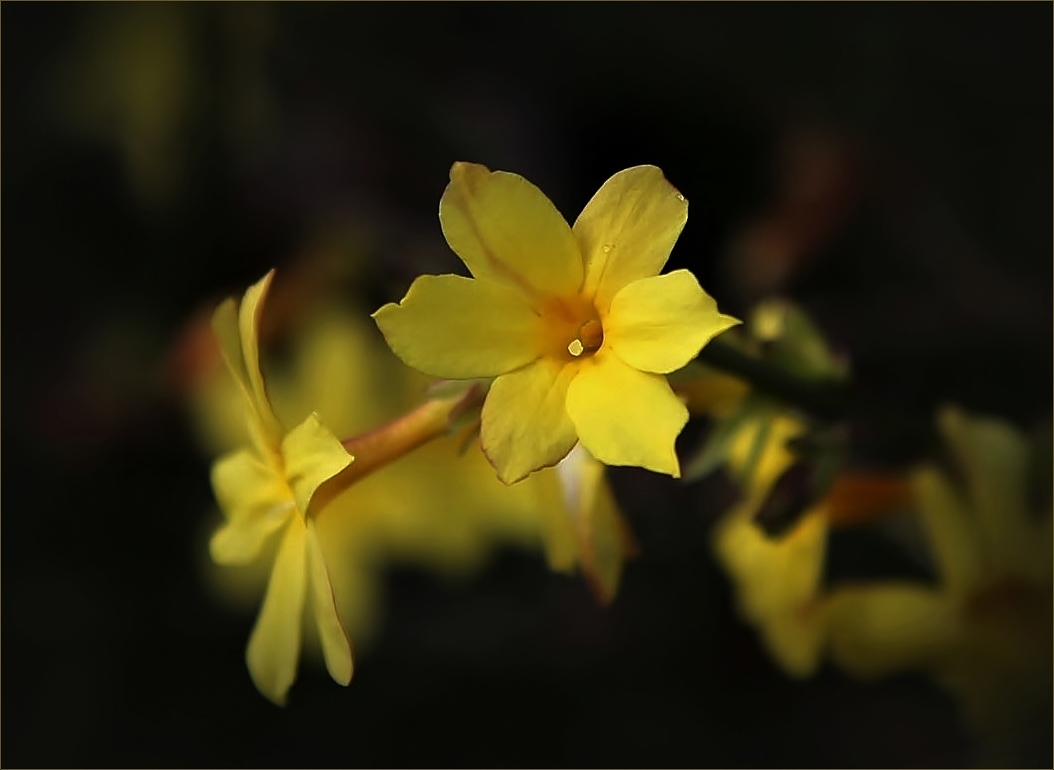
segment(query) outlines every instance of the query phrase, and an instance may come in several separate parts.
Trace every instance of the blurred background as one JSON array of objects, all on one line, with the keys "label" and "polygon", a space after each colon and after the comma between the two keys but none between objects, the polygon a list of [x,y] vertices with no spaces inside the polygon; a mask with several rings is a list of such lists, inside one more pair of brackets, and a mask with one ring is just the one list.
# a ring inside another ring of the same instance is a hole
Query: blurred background
[{"label": "blurred background", "polygon": [[[950,698],[922,676],[900,676],[865,686],[829,669],[802,683],[780,674],[734,611],[729,586],[709,555],[706,532],[729,498],[720,477],[689,485],[627,469],[612,474],[615,490],[642,547],[612,607],[597,607],[582,580],[549,574],[540,556],[499,550],[475,580],[455,586],[408,567],[388,573],[383,624],[346,691],[305,665],[286,709],[274,707],[254,690],[242,658],[254,612],[234,612],[217,602],[201,575],[206,536],[214,518],[206,455],[193,434],[182,400],[195,365],[194,320],[274,267],[316,291],[348,286],[367,309],[401,297],[414,275],[458,269],[438,229],[437,207],[452,161],[467,160],[522,174],[543,189],[570,221],[608,175],[634,164],[655,163],[690,201],[690,219],[669,266],[692,268],[725,312],[741,316],[757,299],[779,293],[802,304],[852,363],[856,392],[897,409],[900,420],[862,449],[875,462],[904,466],[920,454],[913,430],[946,401],[1029,427],[1049,416],[1052,379],[1051,5],[1037,4],[77,4],[6,3],[2,8],[4,354],[3,763],[12,766],[962,766],[977,757]],[[1051,766],[1049,733],[1028,754],[1037,766]]]}]

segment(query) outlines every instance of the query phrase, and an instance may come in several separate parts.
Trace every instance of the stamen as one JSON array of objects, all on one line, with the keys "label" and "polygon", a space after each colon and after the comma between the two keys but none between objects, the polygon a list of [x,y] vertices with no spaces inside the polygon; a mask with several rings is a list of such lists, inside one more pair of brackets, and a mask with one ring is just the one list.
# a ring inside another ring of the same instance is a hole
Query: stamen
[{"label": "stamen", "polygon": [[568,351],[573,357],[578,357],[585,353],[592,353],[599,349],[603,342],[603,330],[598,320],[590,320],[582,325],[579,329],[577,337],[566,347]]}]

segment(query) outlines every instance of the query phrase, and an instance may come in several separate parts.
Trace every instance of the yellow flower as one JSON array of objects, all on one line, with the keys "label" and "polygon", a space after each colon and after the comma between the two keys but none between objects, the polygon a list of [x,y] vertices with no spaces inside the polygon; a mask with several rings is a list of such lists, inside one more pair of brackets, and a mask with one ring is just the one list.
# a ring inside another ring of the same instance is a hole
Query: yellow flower
[{"label": "yellow flower", "polygon": [[600,188],[571,228],[539,189],[516,174],[490,171],[482,165],[455,163],[440,205],[440,220],[446,240],[475,277],[448,275],[418,277],[401,303],[384,305],[374,316],[393,351],[408,364],[430,375],[454,379],[495,378],[482,410],[482,448],[504,482],[511,483],[563,459],[578,441],[597,459],[608,465],[637,465],[678,477],[680,470],[673,444],[689,415],[663,376],[687,364],[711,338],[739,322],[722,314],[691,273],[685,270],[659,275],[687,219],[687,203],[654,166],[639,166],[617,173]]},{"label": "yellow flower", "polygon": [[[810,676],[818,667],[823,649],[824,632],[819,600],[829,520],[822,502],[809,509],[791,530],[776,538],[768,536],[754,522],[754,516],[777,479],[795,461],[785,443],[803,431],[804,426],[794,419],[780,415],[772,419],[754,471],[747,483],[743,500],[714,527],[713,544],[717,558],[734,582],[739,610],[744,619],[758,627],[764,644],[774,659],[787,674],[798,677]],[[731,442],[728,461],[733,472],[737,472],[747,463],[756,432],[764,429],[766,420],[760,419],[743,424]]]},{"label": "yellow flower", "polygon": [[212,485],[227,522],[213,537],[209,547],[216,563],[244,564],[252,561],[276,532],[280,539],[263,605],[247,646],[247,664],[256,687],[272,701],[281,704],[294,680],[299,657],[305,600],[310,596],[327,667],[335,681],[347,685],[352,675],[351,648],[335,606],[331,583],[310,507],[312,498],[321,485],[349,466],[353,459],[314,413],[287,433],[273,414],[260,370],[258,344],[259,317],[274,271],[249,289],[240,305],[232,298],[223,303],[214,314],[213,325],[226,364],[243,393],[251,446],[220,458],[212,468]]},{"label": "yellow flower", "polygon": [[1013,753],[1034,727],[1048,727],[1051,687],[1052,532],[1050,511],[1030,511],[1025,493],[1029,458],[1025,439],[1011,427],[996,420],[970,417],[954,409],[941,412],[939,424],[964,483],[965,495],[944,473],[930,467],[917,471],[912,482],[922,521],[934,553],[940,583],[935,587],[905,582],[842,587],[832,592],[827,609],[832,655],[838,664],[857,677],[873,678],[908,669],[928,671],[959,698],[968,720],[993,749],[1007,753],[992,761],[1015,762]]}]

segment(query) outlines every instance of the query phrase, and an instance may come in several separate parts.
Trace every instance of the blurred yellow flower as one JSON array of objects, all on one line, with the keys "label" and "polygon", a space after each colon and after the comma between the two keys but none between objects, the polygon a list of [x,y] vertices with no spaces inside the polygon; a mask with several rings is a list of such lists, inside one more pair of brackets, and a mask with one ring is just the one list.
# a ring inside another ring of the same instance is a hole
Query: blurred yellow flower
[{"label": "blurred yellow flower", "polygon": [[711,338],[739,322],[722,314],[691,273],[685,270],[659,275],[687,219],[687,203],[654,166],[638,166],[617,173],[600,188],[571,228],[542,192],[520,176],[468,163],[455,163],[439,207],[445,239],[475,277],[448,275],[418,277],[400,304],[387,304],[374,315],[392,350],[408,364],[430,375],[454,379],[495,378],[483,406],[481,432],[483,450],[504,483],[511,483],[563,459],[578,441],[599,461],[613,465],[635,465],[676,476],[681,472],[673,444],[689,415],[663,376],[687,364]]},{"label": "blurred yellow flower", "polygon": [[828,525],[823,501],[808,509],[789,531],[776,538],[769,536],[754,522],[754,518],[776,480],[791,466],[795,459],[785,444],[804,430],[804,425],[789,417],[777,414],[766,428],[764,419],[743,423],[729,444],[728,464],[735,475],[747,463],[757,431],[767,430],[754,471],[747,482],[741,501],[714,526],[713,545],[718,560],[734,582],[739,612],[744,619],[758,627],[764,644],[779,666],[790,676],[804,677],[814,673],[821,659],[824,634],[820,594]]},{"label": "blurred yellow flower", "polygon": [[517,485],[502,487],[510,498],[522,495],[528,510],[534,519],[549,567],[555,571],[569,574],[581,570],[594,597],[602,604],[608,604],[615,598],[625,562],[638,554],[636,542],[619,508],[606,478],[606,467],[594,458],[579,444],[553,468],[544,469]]},{"label": "blurred yellow flower", "polygon": [[[754,435],[754,449],[746,453],[746,459],[736,465],[735,482],[748,485],[761,446],[767,439],[767,426],[775,416],[788,410],[788,405],[772,394],[697,361],[677,372],[671,379],[677,392],[684,397],[690,413],[707,415],[711,418],[712,427],[705,441],[687,456],[684,476],[690,481],[705,476],[726,462],[730,441],[747,431]],[[726,346],[783,374],[801,380],[810,381],[818,388],[830,388],[832,384],[848,378],[848,363],[830,350],[820,330],[801,307],[782,299],[768,299],[753,307],[745,324],[724,336]],[[809,432],[815,433],[816,425]]]},{"label": "blurred yellow flower", "polygon": [[310,504],[320,486],[349,466],[353,459],[314,413],[287,433],[272,411],[259,365],[258,335],[260,314],[273,276],[273,271],[247,291],[240,305],[232,298],[218,306],[212,323],[226,364],[242,392],[251,446],[221,457],[212,468],[212,485],[227,522],[213,536],[209,547],[214,560],[222,564],[242,564],[253,561],[276,532],[280,538],[265,597],[247,648],[247,664],[256,687],[274,703],[283,703],[297,673],[305,600],[309,593],[327,667],[335,681],[347,685],[352,675],[351,647],[335,606],[332,588]]},{"label": "blurred yellow flower", "polygon": [[910,669],[927,671],[958,697],[968,720],[993,751],[1002,752],[992,761],[1013,762],[1015,746],[1040,725],[1049,728],[1052,668],[1052,551],[1051,511],[1030,511],[1026,492],[1029,457],[1025,440],[1013,427],[993,419],[969,416],[950,408],[939,414],[939,425],[951,453],[961,486],[935,467],[922,468],[912,480],[921,518],[935,557],[939,582],[936,587],[906,582],[841,587],[833,591],[826,610],[833,658],[842,668],[864,679]]}]

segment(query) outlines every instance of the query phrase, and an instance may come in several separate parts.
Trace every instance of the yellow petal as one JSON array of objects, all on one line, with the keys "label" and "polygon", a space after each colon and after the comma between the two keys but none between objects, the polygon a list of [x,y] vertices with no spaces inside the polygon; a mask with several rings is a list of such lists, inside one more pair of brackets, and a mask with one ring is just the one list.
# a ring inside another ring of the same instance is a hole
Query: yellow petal
[{"label": "yellow petal", "polygon": [[275,560],[264,601],[248,644],[246,659],[253,681],[262,694],[278,705],[284,705],[288,690],[295,679],[300,651],[303,606],[306,585],[305,543],[306,529],[301,517],[293,517],[286,529]]},{"label": "yellow petal", "polygon": [[943,409],[938,418],[941,431],[953,452],[964,477],[972,506],[977,516],[976,524],[992,568],[1036,578],[1042,577],[1043,555],[1048,559],[1051,549],[1050,542],[1037,543],[1039,532],[1039,518],[1031,515],[1026,499],[1028,448],[1023,436],[1008,424],[994,419],[968,416],[957,409]]},{"label": "yellow petal", "polygon": [[673,443],[688,419],[687,409],[674,394],[664,376],[641,372],[625,364],[615,354],[601,350],[591,359],[581,362],[581,368],[568,389],[567,408],[582,443],[595,458],[608,465],[632,465],[679,477],[680,469]]},{"label": "yellow petal", "polygon": [[940,573],[941,582],[953,596],[962,597],[974,589],[982,575],[983,564],[981,547],[976,526],[972,520],[973,516],[944,477],[934,469],[926,468],[916,472],[912,479],[912,484],[923,523],[926,528],[935,553],[935,557]]},{"label": "yellow petal", "polygon": [[503,488],[511,500],[511,493],[522,494],[527,501],[525,507],[530,511],[549,569],[570,575],[579,563],[579,548],[575,527],[566,509],[564,486],[559,468],[575,453],[573,451],[553,468],[544,469],[517,485]]},{"label": "yellow petal", "polygon": [[221,354],[229,370],[249,403],[253,402],[252,390],[244,360],[239,329],[238,310],[238,301],[232,297],[222,302],[215,310],[212,317],[212,328],[217,340]]},{"label": "yellow petal", "polygon": [[282,450],[287,480],[292,490],[297,507],[302,514],[307,514],[311,498],[319,487],[349,465],[353,459],[337,438],[322,425],[317,414],[312,413],[298,426],[288,433],[282,442]]},{"label": "yellow petal", "polygon": [[591,509],[596,497],[597,487],[603,476],[604,466],[593,457],[580,443],[556,466],[556,472],[565,509],[570,518],[577,520]]},{"label": "yellow petal", "polygon": [[893,583],[866,587],[849,587],[838,589],[830,596],[825,611],[832,657],[837,664],[853,675],[862,678],[874,678],[905,670],[925,667],[941,656],[962,637],[953,604],[936,591],[918,585]]},{"label": "yellow petal", "polygon": [[763,643],[775,661],[788,675],[800,678],[813,674],[819,666],[824,640],[823,618],[817,607],[826,548],[827,520],[822,508],[814,508],[803,517],[792,530],[779,539],[767,537],[751,519],[759,500],[753,497],[746,500],[720,521],[715,529],[713,543],[716,556],[735,584],[738,609],[743,618],[758,627]]},{"label": "yellow petal", "polygon": [[681,368],[697,356],[701,348],[715,336],[741,322],[718,312],[716,303],[700,286],[694,275],[686,270],[678,270],[668,274],[640,279],[622,288],[613,298],[604,323],[604,342],[625,362],[639,370],[664,374]]},{"label": "yellow petal", "polygon": [[740,611],[747,620],[757,623],[768,623],[774,618],[796,614],[811,603],[819,592],[826,546],[827,524],[822,509],[815,508],[804,516],[792,530],[779,540],[767,537],[747,514],[754,507],[749,502],[722,519],[715,530],[714,543],[716,556],[735,583]]},{"label": "yellow petal", "polygon": [[459,379],[492,377],[507,373],[535,360],[539,356],[540,320],[521,294],[501,283],[450,275],[417,277],[401,304],[388,303],[373,315],[393,352],[409,365],[432,376]]},{"label": "yellow petal", "polygon": [[582,569],[599,600],[604,603],[610,603],[616,594],[625,558],[624,539],[624,523],[605,477],[605,466],[593,457],[580,443],[556,468],[561,484],[567,516],[573,521],[578,538]]},{"label": "yellow petal", "polygon": [[214,463],[211,474],[212,486],[221,509],[228,518],[235,518],[246,513],[268,508],[289,495],[283,495],[284,486],[278,470],[260,458],[255,452],[246,449],[227,454]]},{"label": "yellow petal", "polygon": [[[568,574],[573,573],[579,562],[579,543],[576,530],[559,501],[554,504],[539,506],[539,520],[540,537],[548,568],[553,571]],[[551,473],[553,469],[545,469],[540,473]]]},{"label": "yellow petal", "polygon": [[243,357],[255,406],[266,428],[280,431],[279,426],[272,412],[265,388],[259,362],[259,334],[260,320],[265,300],[275,273],[273,269],[247,290],[239,309],[239,329]]},{"label": "yellow petal", "polygon": [[327,669],[334,680],[343,685],[348,685],[351,679],[353,668],[351,646],[345,630],[338,615],[332,586],[319,542],[317,532],[312,522],[308,522],[306,535],[307,541],[307,562],[315,616]]},{"label": "yellow petal", "polygon": [[465,263],[475,277],[499,281],[515,287],[532,297],[542,294],[570,294],[580,290],[584,274],[582,257],[575,238],[563,217],[544,194],[524,178],[507,172],[492,172],[481,164],[454,163],[450,173],[450,182],[440,202],[440,220],[446,241]]},{"label": "yellow petal", "polygon": [[186,395],[196,442],[201,450],[210,456],[217,456],[246,445],[251,438],[248,425],[249,402],[245,392],[225,366],[203,377]]},{"label": "yellow petal", "polygon": [[210,541],[210,555],[217,564],[230,565],[249,564],[259,555],[263,546],[271,535],[287,521],[296,507],[291,499],[285,503],[278,504],[264,512],[258,517],[231,520],[214,533]]},{"label": "yellow petal", "polygon": [[574,427],[565,407],[568,384],[576,371],[576,365],[549,359],[540,360],[496,379],[490,388],[481,414],[481,439],[483,450],[504,483],[511,484],[522,479],[532,472],[556,464],[571,450],[577,439]]},{"label": "yellow petal", "polygon": [[260,312],[274,274],[273,270],[247,291],[240,305],[232,298],[222,303],[213,314],[212,325],[223,357],[229,369],[242,390],[256,417],[259,424],[252,427],[254,441],[260,442],[261,448],[272,449],[281,430],[268,401],[259,365],[258,334]]},{"label": "yellow petal", "polygon": [[740,478],[749,470],[752,454],[758,452],[747,490],[754,505],[759,506],[771,487],[794,462],[796,458],[789,448],[789,441],[805,431],[805,425],[783,411],[773,415],[763,410],[741,423],[729,443],[727,463],[734,476]]},{"label": "yellow petal", "polygon": [[214,561],[223,564],[240,564],[249,562],[256,557],[267,538],[283,524],[294,510],[295,505],[277,471],[261,460],[254,452],[244,450],[223,457],[214,464],[211,475],[214,492],[221,508],[227,518],[227,523],[215,533],[210,542],[210,550]]},{"label": "yellow petal", "polygon": [[604,603],[610,603],[615,598],[620,582],[626,556],[625,545],[627,527],[608,484],[602,477],[597,485],[595,499],[589,511],[588,527],[589,547],[584,560],[584,569],[599,599]]},{"label": "yellow petal", "polygon": [[[357,645],[368,644],[378,630],[382,592],[385,539],[383,529],[393,515],[413,505],[413,510],[434,513],[427,505],[413,503],[419,492],[398,473],[401,463],[397,463],[361,480],[335,499],[323,514],[310,520],[318,538],[341,624],[348,636]],[[395,471],[395,479],[385,478]],[[408,489],[413,489],[413,495],[408,495]],[[415,499],[403,502],[408,496]]]},{"label": "yellow petal", "polygon": [[657,167],[644,165],[620,171],[607,180],[589,202],[572,227],[586,263],[585,294],[595,297],[598,310],[603,314],[619,289],[638,279],[659,274],[687,220],[687,201],[665,178]]},{"label": "yellow petal", "polygon": [[821,661],[825,639],[822,613],[816,608],[806,605],[795,612],[770,618],[761,625],[763,644],[780,668],[789,676],[801,679],[813,675],[819,667]]},{"label": "yellow petal", "polygon": [[[324,309],[305,326],[302,338],[297,342],[293,368],[296,393],[285,402],[294,402],[292,411],[297,417],[315,410],[325,425],[337,436],[350,436],[367,431],[402,414],[411,400],[419,397],[426,378],[410,371],[386,346],[374,322],[366,314],[344,307]],[[284,402],[274,393],[275,404]]]}]

